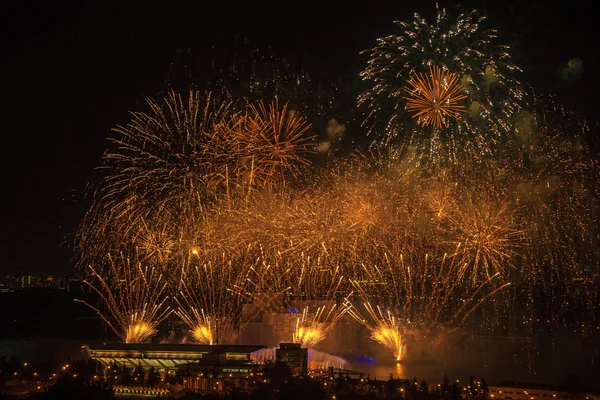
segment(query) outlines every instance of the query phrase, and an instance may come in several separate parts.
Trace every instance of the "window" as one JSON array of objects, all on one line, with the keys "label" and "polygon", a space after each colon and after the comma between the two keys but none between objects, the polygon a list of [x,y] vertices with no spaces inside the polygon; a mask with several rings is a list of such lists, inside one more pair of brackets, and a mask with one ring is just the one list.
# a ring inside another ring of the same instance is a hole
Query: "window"
[{"label": "window", "polygon": [[246,353],[226,353],[226,360],[237,360],[241,361],[245,360],[249,360],[250,355]]}]

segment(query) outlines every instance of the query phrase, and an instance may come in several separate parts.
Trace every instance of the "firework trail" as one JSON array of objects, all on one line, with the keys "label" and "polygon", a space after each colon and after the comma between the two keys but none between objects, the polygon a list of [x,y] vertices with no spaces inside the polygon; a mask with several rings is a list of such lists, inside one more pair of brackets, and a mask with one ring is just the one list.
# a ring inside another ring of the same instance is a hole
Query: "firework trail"
[{"label": "firework trail", "polygon": [[397,361],[401,361],[404,357],[406,351],[405,346],[402,340],[402,328],[398,320],[389,310],[385,314],[378,305],[376,311],[370,303],[365,303],[364,307],[370,317],[370,321],[365,319],[353,306],[349,305],[349,314],[366,327],[371,333],[371,339],[381,344],[392,352]]},{"label": "firework trail", "polygon": [[247,112],[234,115],[228,123],[219,125],[215,135],[211,142],[215,149],[216,157],[223,160],[217,174],[223,180],[229,177],[240,180],[246,185],[264,187],[284,183],[286,173],[290,173],[295,177],[299,172],[299,168],[310,163],[304,156],[312,151],[314,136],[308,136],[311,125],[302,117],[292,110],[288,109],[287,103],[280,107],[278,101],[274,102],[267,106],[262,100],[258,105],[250,104]]},{"label": "firework trail", "polygon": [[181,274],[179,295],[175,299],[178,306],[175,312],[187,326],[194,341],[203,344],[235,344],[239,328],[238,322],[240,315],[244,298],[236,293],[236,290],[244,291],[244,275],[239,266],[222,256],[221,260],[200,264],[201,258],[194,255],[188,264],[181,269]]},{"label": "firework trail", "polygon": [[356,301],[348,300],[349,314],[369,330],[373,339],[390,349],[399,361],[402,357],[404,345],[402,341],[403,331],[411,330],[453,329],[465,322],[473,312],[484,304],[488,299],[509,286],[511,282],[503,282],[497,274],[474,285],[467,284],[471,278],[471,274],[456,257],[444,257],[439,261],[430,261],[428,255],[420,264],[416,260],[407,262],[402,254],[398,255],[384,254],[380,261],[382,265],[363,266],[364,277],[351,281],[362,307],[355,305]]},{"label": "firework trail", "polygon": [[78,300],[94,310],[125,343],[140,343],[148,341],[157,331],[158,325],[172,313],[166,302],[167,283],[155,267],[142,267],[141,263],[131,261],[123,255],[116,261],[109,254],[110,265],[104,277],[92,268],[93,279],[85,282],[93,291],[97,293],[102,303],[102,308],[96,308],[82,300]]},{"label": "firework trail", "polygon": [[296,319],[292,340],[296,343],[301,343],[303,347],[312,348],[322,341],[346,312],[346,308],[342,302],[342,298],[345,297],[342,285],[344,278],[339,267],[335,268],[329,267],[318,258],[314,263],[308,257],[300,268],[298,280],[291,287],[295,289],[291,291],[293,305],[301,306],[302,312],[300,316],[292,316]]}]

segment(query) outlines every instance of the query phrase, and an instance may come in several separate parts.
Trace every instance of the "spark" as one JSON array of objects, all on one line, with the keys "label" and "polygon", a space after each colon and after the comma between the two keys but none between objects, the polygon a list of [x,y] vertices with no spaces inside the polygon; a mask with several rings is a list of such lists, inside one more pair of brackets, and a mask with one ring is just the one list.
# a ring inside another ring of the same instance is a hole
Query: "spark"
[{"label": "spark", "polygon": [[[194,257],[186,267],[182,268],[180,284],[181,289],[176,299],[178,307],[175,312],[187,326],[192,337],[197,342],[203,344],[232,344],[236,341],[239,326],[237,321],[241,312],[243,298],[234,292],[235,288],[239,289],[243,281],[243,276],[237,271],[232,263],[224,258],[199,265],[200,259]],[[190,268],[190,273],[186,270]]]},{"label": "spark", "polygon": [[148,267],[142,267],[141,263],[133,261],[123,255],[116,261],[109,254],[110,268],[104,277],[94,269],[90,267],[93,274],[93,279],[84,281],[90,288],[99,295],[104,309],[97,308],[82,300],[78,300],[94,310],[125,343],[141,343],[150,339],[157,331],[158,325],[170,315],[171,311],[166,302],[169,296],[166,296],[167,284],[163,277],[156,268]]},{"label": "spark", "polygon": [[417,73],[413,74],[408,81],[405,89],[407,96],[403,98],[407,100],[406,110],[413,113],[419,124],[426,126],[431,125],[437,128],[447,127],[448,125],[446,118],[452,118],[461,119],[460,113],[464,112],[465,106],[458,103],[468,97],[464,93],[464,89],[458,80],[458,76],[449,72],[443,70],[437,66],[433,67],[429,66],[429,75]]}]

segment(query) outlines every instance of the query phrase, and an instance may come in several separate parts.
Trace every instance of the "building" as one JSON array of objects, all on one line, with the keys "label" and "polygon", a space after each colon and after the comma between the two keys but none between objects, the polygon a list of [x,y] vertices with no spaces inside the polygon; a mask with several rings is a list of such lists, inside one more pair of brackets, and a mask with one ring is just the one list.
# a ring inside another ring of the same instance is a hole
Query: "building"
[{"label": "building", "polygon": [[298,375],[308,373],[308,348],[301,348],[301,344],[297,343],[280,343],[280,347],[276,351],[276,361],[286,363],[290,368],[293,375]]},{"label": "building", "polygon": [[[559,385],[547,385],[510,381],[512,382],[504,382],[500,385],[489,385],[489,395],[491,400],[562,400],[575,398],[575,396],[562,390]],[[592,394],[585,394],[577,398],[588,400],[600,400],[600,396]]]},{"label": "building", "polygon": [[98,361],[105,367],[115,364],[123,365],[128,368],[135,368],[141,365],[146,370],[152,367],[159,371],[166,372],[176,372],[183,366],[189,368],[198,366],[204,368],[215,368],[219,369],[231,367],[238,367],[253,364],[250,358],[250,354],[255,351],[264,348],[264,346],[230,345],[171,344],[147,344],[125,343],[113,343],[93,348],[88,347],[87,350],[90,357]]},{"label": "building", "polygon": [[249,379],[254,379],[258,372],[260,365],[251,360],[251,353],[264,348],[264,346],[232,345],[165,344],[135,344],[113,343],[94,348],[87,347],[88,353],[92,359],[98,360],[105,368],[114,365],[123,365],[127,368],[133,369],[140,366],[146,371],[153,367],[157,371],[163,375],[179,373],[183,375],[183,387],[190,390],[221,391],[225,384],[240,387],[247,387]]}]

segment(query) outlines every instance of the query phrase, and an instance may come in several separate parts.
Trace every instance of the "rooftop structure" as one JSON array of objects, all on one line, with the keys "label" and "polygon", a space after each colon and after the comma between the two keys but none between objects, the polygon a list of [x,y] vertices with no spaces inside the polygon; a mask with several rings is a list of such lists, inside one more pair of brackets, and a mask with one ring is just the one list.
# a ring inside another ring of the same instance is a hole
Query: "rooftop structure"
[{"label": "rooftop structure", "polygon": [[206,367],[227,367],[251,364],[250,353],[265,347],[263,346],[241,345],[210,345],[188,344],[136,344],[113,343],[87,349],[91,358],[97,360],[104,366],[115,364],[123,365],[129,368],[134,368],[141,365],[145,370],[153,367],[158,370],[175,371],[186,365],[195,364]]}]

